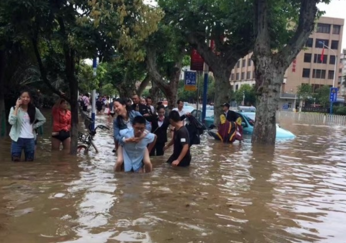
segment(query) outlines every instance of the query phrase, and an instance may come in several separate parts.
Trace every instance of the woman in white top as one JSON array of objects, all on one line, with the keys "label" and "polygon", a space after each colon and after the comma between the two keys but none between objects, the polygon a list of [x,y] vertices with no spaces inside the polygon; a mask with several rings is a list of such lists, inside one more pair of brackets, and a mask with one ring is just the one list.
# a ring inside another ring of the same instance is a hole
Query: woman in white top
[{"label": "woman in white top", "polygon": [[21,93],[21,96],[17,100],[15,107],[11,108],[8,121],[12,126],[10,132],[10,137],[12,140],[11,151],[12,161],[20,161],[22,152],[24,150],[25,157],[25,161],[33,161],[35,152],[35,144],[36,134],[35,129],[39,127],[44,124],[46,120],[40,111],[32,104],[31,99],[30,93],[27,91],[25,91]]}]

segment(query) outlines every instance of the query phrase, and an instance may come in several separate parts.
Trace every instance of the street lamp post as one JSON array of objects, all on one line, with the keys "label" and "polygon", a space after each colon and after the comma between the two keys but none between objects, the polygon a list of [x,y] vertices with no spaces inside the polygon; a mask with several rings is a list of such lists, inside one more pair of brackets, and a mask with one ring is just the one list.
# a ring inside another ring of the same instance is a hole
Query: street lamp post
[{"label": "street lamp post", "polygon": [[335,85],[336,80],[335,80],[337,76],[336,75],[337,69],[337,65],[338,61],[337,58],[338,56],[335,51],[330,48],[321,41],[318,42],[323,45],[324,48],[325,46],[328,50],[332,51],[335,56],[334,72],[333,79],[333,87],[334,89]]}]

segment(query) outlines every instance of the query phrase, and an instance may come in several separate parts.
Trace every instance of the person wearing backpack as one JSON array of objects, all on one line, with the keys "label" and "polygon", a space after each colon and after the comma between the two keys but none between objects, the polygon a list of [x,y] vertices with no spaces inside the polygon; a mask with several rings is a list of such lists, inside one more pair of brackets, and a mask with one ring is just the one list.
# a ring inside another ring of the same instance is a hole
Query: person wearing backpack
[{"label": "person wearing backpack", "polygon": [[11,155],[12,161],[17,162],[21,160],[21,154],[24,149],[25,161],[34,161],[36,133],[35,129],[41,126],[46,122],[46,118],[42,114],[32,103],[31,96],[28,91],[23,91],[20,96],[17,100],[15,106],[11,108],[8,120],[9,124],[12,125],[10,132],[10,137],[12,141],[11,148]]}]

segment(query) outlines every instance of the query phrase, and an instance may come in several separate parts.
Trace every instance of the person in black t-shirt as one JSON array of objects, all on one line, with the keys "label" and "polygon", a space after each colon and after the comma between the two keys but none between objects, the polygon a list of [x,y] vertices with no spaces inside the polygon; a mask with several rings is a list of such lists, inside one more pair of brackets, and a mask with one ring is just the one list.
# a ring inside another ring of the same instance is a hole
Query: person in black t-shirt
[{"label": "person in black t-shirt", "polygon": [[175,128],[173,138],[168,145],[165,146],[164,150],[165,150],[174,144],[173,153],[170,157],[167,162],[168,163],[172,164],[174,166],[189,166],[190,164],[191,159],[190,148],[190,142],[189,133],[185,126],[183,125],[183,121],[181,121],[178,111],[171,111],[169,115],[169,119],[172,126]]},{"label": "person in black t-shirt", "polygon": [[224,114],[225,114],[226,118],[229,122],[236,122],[236,121],[239,116],[237,113],[231,110],[229,110],[230,106],[228,103],[224,103],[222,106]]}]

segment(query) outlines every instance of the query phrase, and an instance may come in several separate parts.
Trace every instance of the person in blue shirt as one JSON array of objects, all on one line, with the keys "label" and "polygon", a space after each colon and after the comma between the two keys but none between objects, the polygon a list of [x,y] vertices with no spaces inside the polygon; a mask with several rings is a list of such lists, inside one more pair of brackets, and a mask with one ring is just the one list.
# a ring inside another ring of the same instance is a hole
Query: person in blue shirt
[{"label": "person in blue shirt", "polygon": [[121,171],[123,163],[124,165],[124,172],[142,172],[143,165],[147,173],[152,171],[152,166],[149,155],[151,150],[154,148],[156,141],[156,135],[152,133],[146,133],[146,119],[142,116],[137,116],[133,119],[131,128],[123,129],[119,131],[120,136],[124,139],[122,139],[123,144],[118,148],[118,154],[117,161],[115,167],[115,171]]}]

